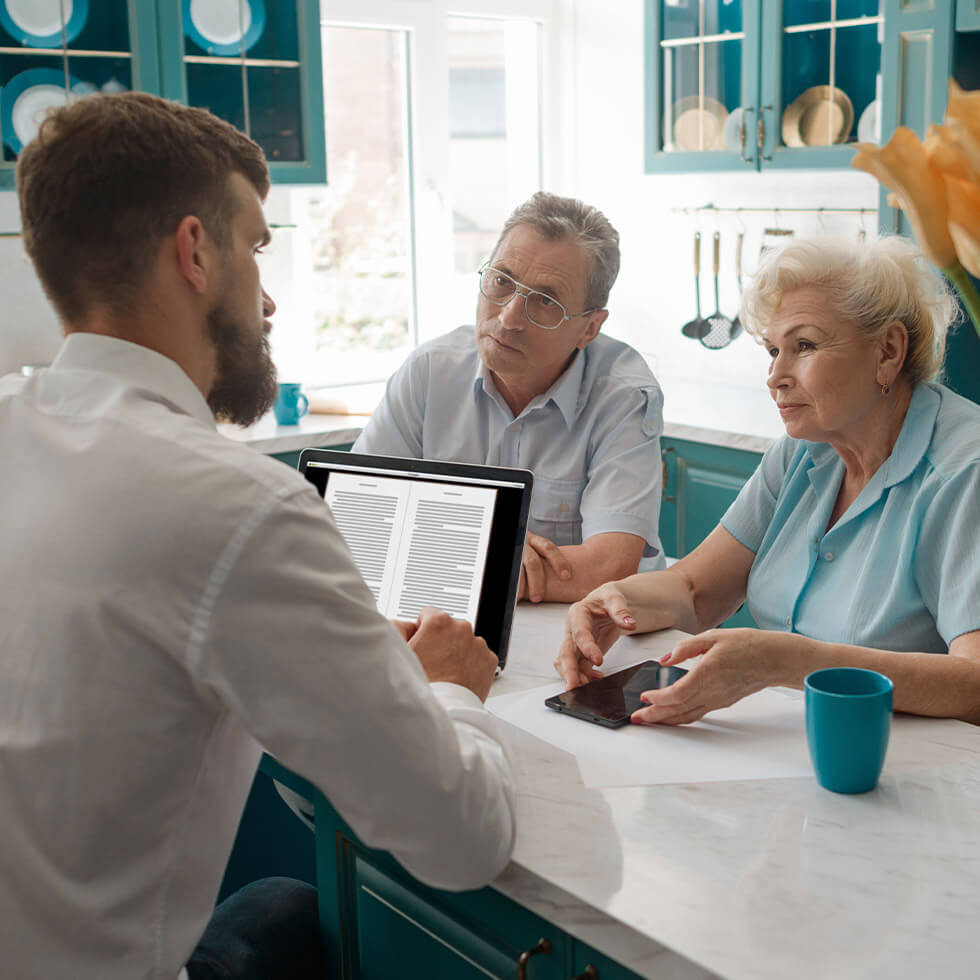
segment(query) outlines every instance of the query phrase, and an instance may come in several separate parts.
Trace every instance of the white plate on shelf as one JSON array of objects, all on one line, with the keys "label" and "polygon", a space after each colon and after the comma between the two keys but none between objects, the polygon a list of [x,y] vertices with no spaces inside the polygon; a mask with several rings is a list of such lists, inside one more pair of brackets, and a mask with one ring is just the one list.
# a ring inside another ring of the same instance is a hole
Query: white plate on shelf
[{"label": "white plate on shelf", "polygon": [[[64,72],[48,68],[35,68],[19,73],[4,86],[0,98],[0,117],[3,129],[3,140],[14,152],[18,152],[36,135],[48,109],[64,106],[72,97],[66,92]],[[78,79],[68,76],[68,88],[78,85]]]},{"label": "white plate on shelf", "polygon": [[859,119],[857,129],[857,137],[859,142],[868,143],[880,143],[880,102],[876,98],[863,111]]},{"label": "white plate on shelf", "polygon": [[252,47],[260,38],[265,28],[266,12],[264,0],[183,0],[184,33],[201,48],[213,55],[238,55]]},{"label": "white plate on shelf", "polygon": [[741,107],[736,107],[730,114],[726,120],[722,132],[722,137],[725,147],[729,150],[735,152],[742,152],[740,129],[743,123],[744,115],[744,109]]},{"label": "white plate on shelf", "polygon": [[724,149],[723,129],[728,116],[726,107],[717,100],[708,96],[690,95],[677,100],[671,108],[672,126],[667,125],[669,119],[665,119],[665,133],[670,132],[673,137],[674,146],[678,149],[688,151]]},{"label": "white plate on shelf", "polygon": [[65,40],[70,43],[81,31],[88,16],[88,0],[0,0],[0,22],[10,35],[23,44],[34,47],[60,47],[62,43],[62,13],[65,19]]}]

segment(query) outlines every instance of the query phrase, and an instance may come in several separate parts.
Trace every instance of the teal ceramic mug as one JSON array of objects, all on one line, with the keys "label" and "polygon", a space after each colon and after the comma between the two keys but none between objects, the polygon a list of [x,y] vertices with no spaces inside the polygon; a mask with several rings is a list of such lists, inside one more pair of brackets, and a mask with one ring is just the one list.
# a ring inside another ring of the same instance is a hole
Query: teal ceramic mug
[{"label": "teal ceramic mug", "polygon": [[810,673],[805,679],[806,730],[810,754],[818,782],[823,787],[834,792],[852,794],[867,792],[875,787],[884,763],[889,739],[893,700],[893,683],[888,677],[874,671],[860,668],[827,668]]},{"label": "teal ceramic mug", "polygon": [[309,409],[309,403],[306,395],[302,392],[300,383],[279,383],[278,388],[278,394],[273,409],[277,423],[284,425],[296,425]]}]

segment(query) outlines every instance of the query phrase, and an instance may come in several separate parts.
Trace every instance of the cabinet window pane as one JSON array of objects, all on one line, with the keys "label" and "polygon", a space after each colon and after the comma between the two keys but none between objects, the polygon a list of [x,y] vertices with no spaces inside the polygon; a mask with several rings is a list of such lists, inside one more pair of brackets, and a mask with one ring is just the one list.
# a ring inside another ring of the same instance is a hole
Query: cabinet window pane
[{"label": "cabinet window pane", "polygon": [[[450,113],[450,192],[453,212],[454,266],[458,275],[471,275],[493,247],[501,225],[515,205],[540,188],[540,23],[531,20],[453,16],[448,19],[448,38]],[[468,294],[472,298],[473,284],[467,280]]]}]

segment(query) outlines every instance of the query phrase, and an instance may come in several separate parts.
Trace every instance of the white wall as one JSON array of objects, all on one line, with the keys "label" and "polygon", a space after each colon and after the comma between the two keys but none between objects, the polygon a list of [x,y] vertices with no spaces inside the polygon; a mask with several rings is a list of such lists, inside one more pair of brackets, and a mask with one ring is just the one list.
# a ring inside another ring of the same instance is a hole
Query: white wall
[{"label": "white wall", "polygon": [[[0,375],[15,371],[23,364],[48,364],[57,350],[61,340],[61,332],[55,315],[41,289],[31,265],[24,252],[20,237],[2,237],[0,241]],[[21,230],[15,193],[0,193],[0,232],[12,232]]]}]

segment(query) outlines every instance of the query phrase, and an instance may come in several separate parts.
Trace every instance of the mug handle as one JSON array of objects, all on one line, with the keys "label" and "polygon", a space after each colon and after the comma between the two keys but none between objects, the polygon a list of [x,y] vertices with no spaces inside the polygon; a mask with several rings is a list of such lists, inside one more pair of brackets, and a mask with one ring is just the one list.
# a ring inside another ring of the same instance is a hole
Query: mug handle
[{"label": "mug handle", "polygon": [[[305,393],[299,392],[297,396],[297,413],[300,418],[306,415],[309,409],[309,401]],[[302,403],[302,407],[300,409],[300,402]]]}]

